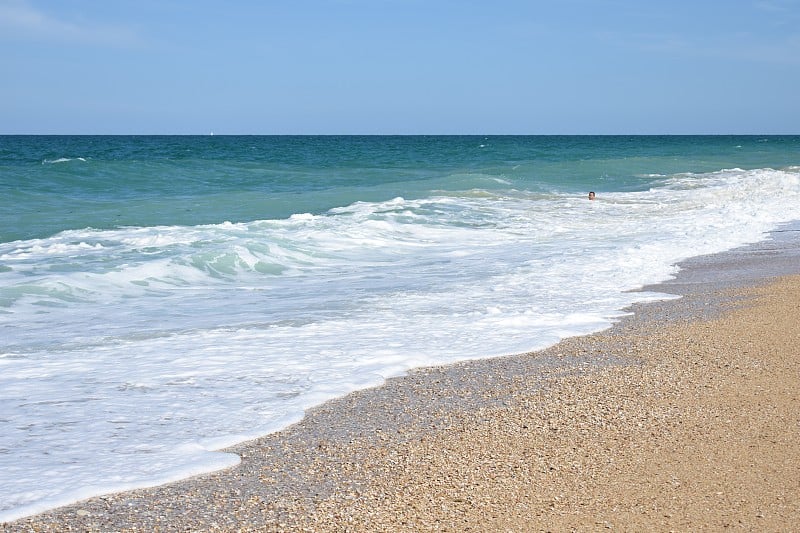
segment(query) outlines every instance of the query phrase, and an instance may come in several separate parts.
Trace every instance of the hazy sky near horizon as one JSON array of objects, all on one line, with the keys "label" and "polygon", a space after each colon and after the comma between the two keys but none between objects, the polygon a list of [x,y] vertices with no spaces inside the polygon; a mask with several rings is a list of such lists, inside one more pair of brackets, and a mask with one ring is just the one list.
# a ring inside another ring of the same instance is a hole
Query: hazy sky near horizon
[{"label": "hazy sky near horizon", "polygon": [[227,2],[200,0],[0,0],[0,134],[363,134],[633,134],[800,133],[800,0],[657,0],[528,0],[234,0]]}]

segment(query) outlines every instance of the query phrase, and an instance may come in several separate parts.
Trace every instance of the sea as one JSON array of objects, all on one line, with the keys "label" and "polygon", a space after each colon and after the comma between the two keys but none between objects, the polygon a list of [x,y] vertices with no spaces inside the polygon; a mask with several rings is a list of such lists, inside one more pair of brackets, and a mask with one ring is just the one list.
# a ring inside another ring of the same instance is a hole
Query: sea
[{"label": "sea", "polygon": [[0,523],[96,495],[154,485],[235,465],[240,459],[223,448],[277,431],[301,419],[305,410],[355,390],[374,386],[413,368],[539,350],[567,337],[604,330],[625,315],[631,303],[672,297],[637,289],[674,277],[682,260],[768,239],[768,232],[800,217],[800,136],[0,136]]}]

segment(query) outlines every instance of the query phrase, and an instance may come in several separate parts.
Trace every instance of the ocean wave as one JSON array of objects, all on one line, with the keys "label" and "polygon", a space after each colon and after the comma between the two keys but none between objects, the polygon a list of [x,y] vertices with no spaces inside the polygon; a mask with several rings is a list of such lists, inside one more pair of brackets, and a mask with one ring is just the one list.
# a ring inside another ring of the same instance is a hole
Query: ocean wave
[{"label": "ocean wave", "polygon": [[44,159],[42,162],[43,165],[48,164],[56,164],[65,163],[75,161],[87,162],[87,159],[82,157],[72,158],[67,158],[61,157],[63,158],[53,159],[54,160]]}]

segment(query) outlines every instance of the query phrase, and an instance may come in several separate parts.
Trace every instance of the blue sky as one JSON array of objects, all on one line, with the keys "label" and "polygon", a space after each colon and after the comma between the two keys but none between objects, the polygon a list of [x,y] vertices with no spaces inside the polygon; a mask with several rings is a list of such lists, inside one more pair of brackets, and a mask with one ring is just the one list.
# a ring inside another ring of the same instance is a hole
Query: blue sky
[{"label": "blue sky", "polygon": [[569,134],[800,133],[800,0],[709,1],[587,0],[520,1],[512,0],[273,0],[256,1],[104,0],[0,0],[0,133],[65,134],[457,134]]}]

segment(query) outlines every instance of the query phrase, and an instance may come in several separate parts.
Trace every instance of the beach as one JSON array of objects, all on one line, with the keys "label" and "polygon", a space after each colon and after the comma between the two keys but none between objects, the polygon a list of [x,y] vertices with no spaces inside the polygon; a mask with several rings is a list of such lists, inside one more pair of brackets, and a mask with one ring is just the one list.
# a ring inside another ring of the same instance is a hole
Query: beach
[{"label": "beach", "polygon": [[794,224],[773,233],[771,241],[685,262],[678,277],[650,290],[683,295],[681,299],[634,305],[632,314],[605,332],[567,339],[541,352],[416,370],[376,388],[356,392],[309,411],[303,420],[281,432],[230,449],[242,457],[240,466],[155,488],[103,496],[3,525],[3,531],[249,531],[417,531],[718,530],[729,527],[763,531],[786,531],[800,520],[800,369],[798,360],[800,301],[800,233]]},{"label": "beach", "polygon": [[[545,373],[571,365],[585,371],[627,362],[624,352],[559,354],[553,351],[482,366],[468,361],[540,351],[561,341],[606,330],[624,318],[630,305],[663,299],[656,284],[672,279],[687,258],[719,253],[763,240],[766,234],[793,220],[800,197],[799,136],[214,136],[99,136],[4,136],[0,172],[10,194],[1,195],[0,294],[0,522],[20,519],[96,496],[158,486],[233,467],[241,457],[223,450],[288,429],[310,412],[306,440],[347,442],[375,433],[375,422],[414,435],[412,413],[422,413],[422,427],[441,410],[443,428],[456,405],[465,414],[504,405],[508,382],[523,381],[531,391],[545,386]],[[719,282],[763,266],[757,253],[714,272]],[[355,404],[322,404],[387,382],[389,386]],[[416,390],[392,381],[409,373],[420,382]],[[699,264],[680,273],[682,278],[707,268]],[[443,367],[442,376],[413,369]],[[338,413],[356,413],[345,425]]]}]

